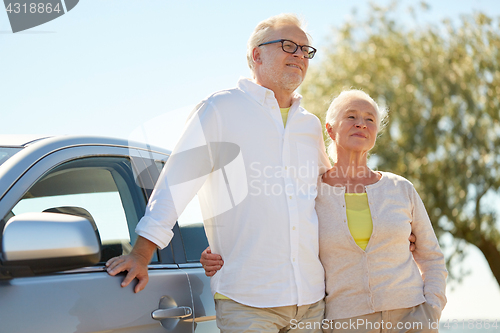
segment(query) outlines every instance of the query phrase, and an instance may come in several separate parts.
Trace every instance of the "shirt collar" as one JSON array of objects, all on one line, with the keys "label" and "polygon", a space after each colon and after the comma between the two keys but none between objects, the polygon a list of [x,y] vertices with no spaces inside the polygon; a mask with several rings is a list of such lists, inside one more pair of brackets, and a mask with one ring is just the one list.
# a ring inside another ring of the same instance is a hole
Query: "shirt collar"
[{"label": "shirt collar", "polygon": [[[271,90],[262,86],[247,78],[239,78],[239,80],[237,85],[239,89],[243,91],[249,95],[253,99],[259,103],[260,105],[264,105],[266,98],[270,98],[275,99],[274,92]],[[292,99],[292,106],[301,101],[302,97],[299,93],[294,92]]]}]

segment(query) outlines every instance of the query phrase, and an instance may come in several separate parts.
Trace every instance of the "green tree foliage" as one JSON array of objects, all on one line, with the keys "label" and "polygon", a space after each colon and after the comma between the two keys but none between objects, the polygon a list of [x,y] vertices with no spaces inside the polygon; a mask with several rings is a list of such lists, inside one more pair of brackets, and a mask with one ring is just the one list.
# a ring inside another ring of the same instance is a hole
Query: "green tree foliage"
[{"label": "green tree foliage", "polygon": [[500,236],[497,209],[493,203],[500,195],[500,22],[480,13],[462,17],[459,24],[447,21],[437,24],[419,25],[417,19],[411,24],[402,24],[398,18],[394,19],[397,7],[380,8],[373,5],[371,14],[367,20],[352,20],[334,32],[333,41],[321,63],[311,67],[308,76],[301,89],[306,108],[319,116],[322,121],[331,99],[345,89],[353,88],[362,89],[390,111],[387,126],[378,139],[370,159],[378,168],[400,174],[412,181],[424,202],[440,240],[452,239],[448,264],[459,261],[461,252],[466,244],[473,244],[482,251],[500,285]]}]

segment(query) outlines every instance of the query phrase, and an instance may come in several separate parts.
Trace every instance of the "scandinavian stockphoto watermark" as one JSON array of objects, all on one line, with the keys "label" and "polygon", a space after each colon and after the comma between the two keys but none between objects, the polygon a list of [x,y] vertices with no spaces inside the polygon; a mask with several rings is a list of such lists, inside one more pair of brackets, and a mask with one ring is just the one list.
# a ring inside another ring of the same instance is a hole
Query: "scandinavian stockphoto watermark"
[{"label": "scandinavian stockphoto watermark", "polygon": [[344,331],[371,330],[390,330],[394,329],[401,330],[437,330],[439,327],[439,321],[434,321],[422,322],[418,321],[412,322],[411,321],[403,322],[377,321],[373,322],[361,318],[353,319],[338,321],[332,321],[324,319],[320,322],[300,322],[294,318],[290,322],[290,329],[311,330],[317,330],[321,329],[326,330],[340,330]]},{"label": "scandinavian stockphoto watermark", "polygon": [[55,19],[63,15],[73,9],[78,4],[79,0],[9,0],[4,0],[5,7],[13,33],[26,30],[38,26]]},{"label": "scandinavian stockphoto watermark", "polygon": [[[295,163],[279,165],[266,163],[261,161],[251,161],[237,143],[213,140],[219,135],[214,134],[213,125],[204,125],[204,123],[210,124],[210,120],[202,121],[199,116],[203,112],[195,112],[201,106],[184,108],[165,113],[138,126],[129,136],[129,145],[133,151],[129,155],[141,157],[134,165],[135,177],[138,185],[151,191],[155,184],[150,180],[158,178],[159,171],[157,158],[151,154],[152,146],[170,146],[177,142],[165,166],[166,176],[159,181],[157,189],[163,191],[166,196],[171,198],[178,216],[183,211],[186,203],[195,196],[198,189],[204,190],[204,197],[211,202],[204,202],[204,218],[209,219],[222,214],[236,207],[248,197],[263,196],[285,196],[292,201],[295,197],[313,199],[318,195],[318,178],[320,171],[319,161],[313,156],[304,156],[298,155]],[[335,178],[364,177],[375,177],[373,172],[368,173],[366,168],[349,167],[333,169],[328,175]],[[332,191],[339,196],[350,182],[336,184],[329,180],[329,186],[322,187],[326,191]],[[181,116],[189,110],[196,110],[191,113],[185,126],[168,126],[171,123],[179,124]],[[179,132],[174,138],[168,138],[171,131]],[[364,191],[355,186],[351,186],[357,191]],[[201,186],[207,182],[207,186]]]},{"label": "scandinavian stockphoto watermark", "polygon": [[258,196],[262,195],[269,196],[280,196],[284,194],[288,196],[311,196],[315,197],[316,193],[318,172],[318,166],[317,161],[305,160],[298,166],[292,165],[288,166],[274,165],[273,166],[259,162],[250,162],[248,176],[249,195],[254,196]]},{"label": "scandinavian stockphoto watermark", "polygon": [[447,330],[456,330],[462,332],[466,330],[470,330],[471,332],[479,330],[496,330],[500,330],[499,320],[497,319],[490,320],[486,319],[448,319],[445,321],[441,322],[441,326]]}]

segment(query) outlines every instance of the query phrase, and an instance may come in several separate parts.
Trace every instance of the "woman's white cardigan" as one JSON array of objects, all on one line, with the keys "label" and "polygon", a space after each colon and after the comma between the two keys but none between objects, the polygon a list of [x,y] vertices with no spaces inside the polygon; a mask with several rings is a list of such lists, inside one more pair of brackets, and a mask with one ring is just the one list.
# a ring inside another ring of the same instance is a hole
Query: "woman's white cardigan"
[{"label": "woman's white cardigan", "polygon": [[[376,183],[365,187],[373,223],[373,231],[365,252],[356,244],[348,228],[345,204],[345,187],[335,187],[319,182],[316,206],[319,222],[320,258],[325,269],[326,279],[326,318],[330,320],[348,318],[375,312],[403,308],[409,308],[425,302],[431,305],[439,316],[446,303],[445,290],[447,273],[443,256],[426,210],[418,194],[411,183],[403,177],[391,173],[381,172],[382,178]],[[411,255],[408,238],[412,231],[416,236],[416,251]]]}]

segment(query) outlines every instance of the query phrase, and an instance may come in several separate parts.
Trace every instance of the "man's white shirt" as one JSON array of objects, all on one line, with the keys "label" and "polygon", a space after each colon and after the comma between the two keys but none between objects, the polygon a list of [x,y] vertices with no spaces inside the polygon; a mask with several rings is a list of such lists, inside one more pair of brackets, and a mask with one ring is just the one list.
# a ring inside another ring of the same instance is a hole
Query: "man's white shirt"
[{"label": "man's white shirt", "polygon": [[162,248],[168,245],[173,235],[171,230],[178,216],[197,192],[211,251],[222,256],[225,265],[211,279],[212,294],[219,293],[243,304],[256,307],[271,307],[312,304],[322,299],[325,294],[324,271],[319,259],[318,234],[318,221],[314,206],[317,193],[317,177],[331,167],[325,152],[320,120],[300,107],[300,94],[294,96],[285,129],[277,101],[273,92],[247,79],[240,79],[236,88],[218,92],[201,102],[190,115],[180,139],[162,172],[148,204],[145,215],[138,224],[135,232]]}]

